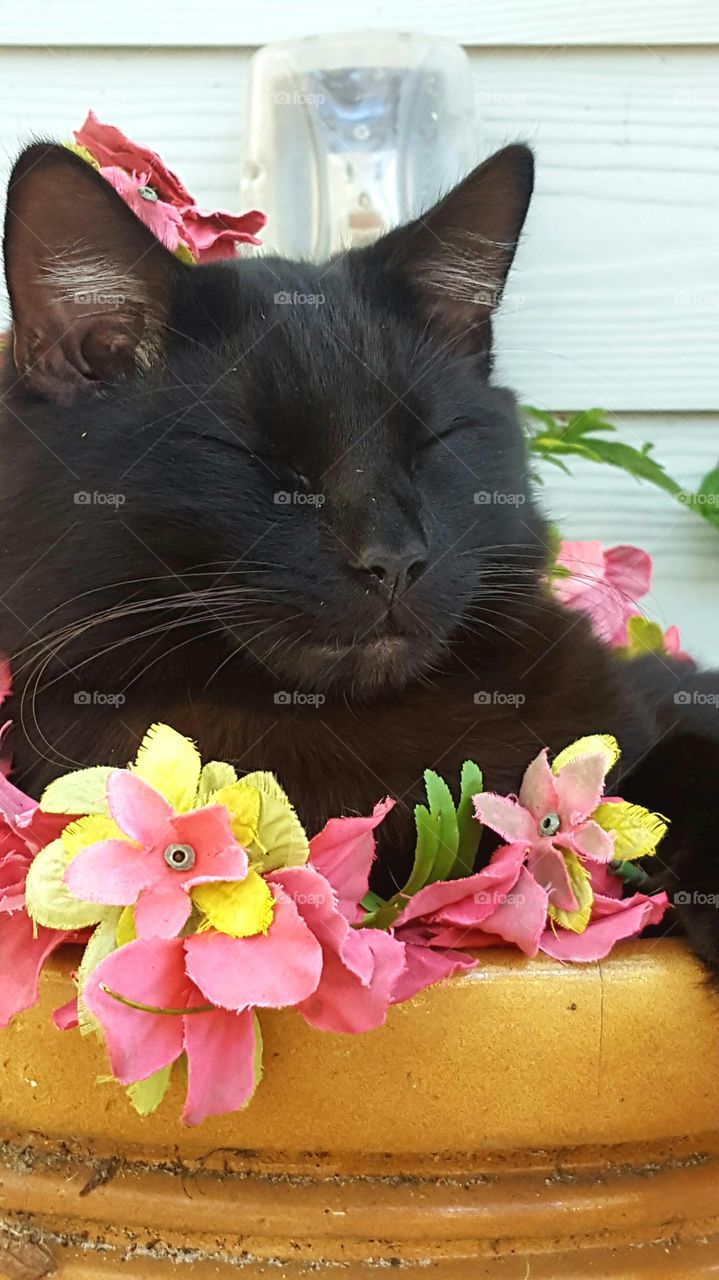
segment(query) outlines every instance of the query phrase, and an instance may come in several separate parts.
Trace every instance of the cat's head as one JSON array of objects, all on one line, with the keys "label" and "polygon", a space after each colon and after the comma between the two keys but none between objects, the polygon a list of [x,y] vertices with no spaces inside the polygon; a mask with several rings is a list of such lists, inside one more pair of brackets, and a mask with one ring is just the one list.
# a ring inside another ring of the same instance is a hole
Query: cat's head
[{"label": "cat's head", "polygon": [[542,570],[541,524],[531,502],[522,434],[511,394],[490,384],[492,313],[500,301],[532,192],[532,153],[510,145],[481,165],[421,219],[320,266],[269,257],[189,267],[163,249],[98,172],[64,148],[39,144],[22,153],[11,178],[5,232],[6,272],[13,313],[14,353],[5,377],[0,488],[3,552],[0,591],[14,643],[65,634],[57,661],[69,660],[74,645],[121,663],[124,639],[142,633],[127,652],[192,685],[192,663],[221,682],[365,693],[404,684],[443,662],[454,637],[484,616],[513,613]]}]

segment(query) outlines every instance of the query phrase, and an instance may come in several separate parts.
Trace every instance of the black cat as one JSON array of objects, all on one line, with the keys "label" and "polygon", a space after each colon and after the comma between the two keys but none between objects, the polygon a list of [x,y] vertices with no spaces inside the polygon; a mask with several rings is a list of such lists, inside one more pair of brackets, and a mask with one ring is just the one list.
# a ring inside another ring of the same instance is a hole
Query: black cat
[{"label": "black cat", "polygon": [[272,768],[290,792],[310,832],[339,812],[365,812],[387,792],[401,801],[381,830],[376,886],[387,891],[403,879],[411,856],[414,806],[428,765],[454,782],[467,756],[483,765],[489,787],[511,792],[541,745],[557,750],[585,732],[612,732],[622,745],[621,792],[671,816],[672,830],[654,864],[698,953],[719,974],[718,856],[719,676],[696,674],[689,665],[651,657],[628,664],[596,640],[582,615],[563,611],[546,590],[547,534],[530,489],[522,430],[511,393],[491,384],[491,314],[501,297],[531,195],[534,164],[527,148],[512,145],[489,159],[420,220],[320,266],[272,258],[189,267],[169,255],[98,173],[64,148],[42,144],[24,151],[10,179],[4,248],[15,339],[2,393],[0,496],[0,646],[13,656],[16,781],[36,793],[58,772],[87,763],[128,761],[148,723],[162,718],[197,739],[205,758],[233,759],[241,769]]}]

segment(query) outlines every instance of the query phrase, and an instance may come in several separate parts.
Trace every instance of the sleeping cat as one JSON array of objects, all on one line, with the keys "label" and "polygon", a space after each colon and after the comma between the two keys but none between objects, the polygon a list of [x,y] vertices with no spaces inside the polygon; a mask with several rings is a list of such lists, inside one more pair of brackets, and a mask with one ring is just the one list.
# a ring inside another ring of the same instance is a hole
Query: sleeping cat
[{"label": "sleeping cat", "polygon": [[413,845],[413,809],[428,765],[455,783],[463,759],[477,759],[491,789],[514,791],[529,760],[545,745],[556,751],[584,733],[613,733],[624,751],[615,780],[623,795],[657,808],[673,819],[654,883],[679,892],[676,911],[700,956],[719,974],[719,937],[716,779],[719,768],[719,678],[662,657],[625,663],[596,639],[582,614],[566,612],[546,590],[547,528],[532,496],[523,436],[513,395],[491,383],[492,312],[500,300],[530,200],[534,169],[530,150],[517,144],[489,158],[421,219],[320,266],[269,258],[187,267],[164,249],[94,169],[64,148],[40,143],[22,153],[10,178],[4,251],[15,338],[0,405],[0,648],[12,655],[15,780],[36,794],[58,772],[97,761],[126,764],[150,722],[164,719],[197,740],[203,756],[276,771],[312,833],[333,813],[366,813],[387,792],[400,801],[380,830],[375,887],[389,893],[405,878]]}]

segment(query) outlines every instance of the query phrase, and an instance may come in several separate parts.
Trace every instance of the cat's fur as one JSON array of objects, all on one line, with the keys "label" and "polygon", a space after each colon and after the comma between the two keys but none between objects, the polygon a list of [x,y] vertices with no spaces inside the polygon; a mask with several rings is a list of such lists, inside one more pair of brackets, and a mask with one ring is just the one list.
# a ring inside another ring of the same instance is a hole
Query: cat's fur
[{"label": "cat's fur", "polygon": [[14,346],[0,409],[0,646],[13,655],[16,780],[36,792],[61,770],[99,761],[126,763],[151,720],[165,720],[197,739],[205,758],[231,759],[242,769],[272,768],[292,795],[310,832],[335,813],[367,812],[387,792],[400,800],[380,832],[377,886],[387,891],[403,880],[411,855],[414,806],[428,765],[455,782],[463,759],[477,759],[491,788],[510,792],[542,745],[556,751],[584,732],[614,733],[622,745],[621,793],[655,806],[674,820],[658,860],[658,880],[691,896],[677,909],[698,952],[718,969],[719,910],[695,897],[718,890],[716,777],[719,764],[719,679],[657,657],[628,665],[599,643],[585,618],[554,603],[544,584],[548,534],[531,492],[524,441],[512,395],[491,384],[491,313],[501,296],[532,191],[532,154],[519,145],[494,155],[421,220],[320,267],[272,258],[187,268],[160,246],[98,174],[67,150],[40,143],[22,154],[11,178],[5,236],[6,269],[14,319]]}]

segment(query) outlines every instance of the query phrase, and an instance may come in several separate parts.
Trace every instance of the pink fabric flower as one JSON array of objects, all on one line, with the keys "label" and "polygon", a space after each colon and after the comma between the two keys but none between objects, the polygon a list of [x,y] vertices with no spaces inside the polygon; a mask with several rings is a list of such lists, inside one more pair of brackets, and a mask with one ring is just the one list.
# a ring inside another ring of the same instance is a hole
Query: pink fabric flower
[{"label": "pink fabric flower", "polygon": [[564,764],[555,775],[548,763],[548,754],[545,749],[532,762],[526,770],[518,798],[483,792],[475,798],[474,805],[477,818],[510,842],[519,842],[525,850],[530,873],[547,892],[549,903],[560,910],[575,911],[578,907],[562,850],[573,852],[583,859],[607,862],[613,857],[613,838],[590,817],[602,799],[607,765],[606,755],[599,751],[581,756]]},{"label": "pink fabric flower", "polygon": [[563,541],[556,563],[569,572],[570,577],[559,577],[553,580],[554,592],[564,604],[588,614],[598,636],[610,645],[621,646],[627,643],[626,625],[629,618],[637,613],[637,601],[649,592],[652,572],[652,558],[640,548],[622,545],[606,550],[599,541]]},{"label": "pink fabric flower", "polygon": [[650,896],[638,892],[627,898],[601,894],[595,890],[591,917],[586,929],[579,935],[568,930],[547,928],[543,933],[540,942],[540,950],[556,959],[574,962],[589,962],[601,960],[606,957],[618,941],[639,936],[645,927],[660,922],[669,905],[668,897],[663,891]]},{"label": "pink fabric flower", "polygon": [[302,868],[290,868],[273,873],[268,879],[270,883],[279,884],[293,899],[302,917],[322,948],[322,973],[317,987],[297,1008],[311,1025],[323,1030],[356,1033],[372,1029],[384,1023],[395,984],[405,966],[404,944],[388,932],[373,928],[355,929],[338,905],[338,901],[328,881],[310,865]]},{"label": "pink fabric flower", "polygon": [[268,876],[274,903],[272,921],[266,932],[243,937],[234,937],[214,931],[196,934],[186,939],[187,973],[212,1003],[235,1012],[255,1006],[276,1008],[298,1004],[317,988],[322,970],[322,951],[319,943],[301,916],[295,904],[279,883],[272,883]]},{"label": "pink fabric flower", "polygon": [[[255,1089],[255,1027],[252,1009],[233,1012],[218,1008],[207,1010],[208,999],[187,974],[185,940],[150,938],[129,943],[106,958],[90,976],[84,990],[84,1000],[103,1028],[113,1074],[121,1083],[132,1084],[175,1062],[184,1051],[187,1055],[188,1083],[183,1119],[188,1124],[196,1124],[210,1116],[240,1109],[248,1101]],[[172,1012],[155,1012],[133,1007],[124,1000],[147,1006],[151,1010],[168,1010]]]},{"label": "pink fabric flower", "polygon": [[98,163],[101,172],[138,216],[167,248],[174,252],[181,246],[190,251],[199,262],[235,257],[237,242],[260,244],[256,234],[265,224],[265,216],[256,209],[239,216],[221,211],[203,212],[176,175],[168,169],[156,153],[131,141],[116,127],[104,124],[90,111],[81,129],[74,133],[75,141],[89,152]]},{"label": "pink fabric flower", "polygon": [[228,811],[221,805],[212,805],[178,814],[159,792],[134,773],[116,769],[108,776],[107,793],[111,816],[127,839],[109,838],[90,845],[77,853],[65,870],[64,880],[73,895],[82,900],[117,906],[135,905],[135,928],[138,936],[172,937],[182,929],[192,910],[190,891],[193,886],[220,881],[242,880],[248,872],[247,854],[233,837]]},{"label": "pink fabric flower", "polygon": [[63,942],[71,940],[71,934],[39,927],[35,930],[25,910],[25,882],[33,854],[48,841],[55,838],[68,819],[40,814],[36,803],[0,775],[0,1027],[6,1026],[17,1013],[32,1006],[37,998],[39,977],[46,959]]},{"label": "pink fabric flower", "polygon": [[392,1001],[400,1002],[442,978],[475,966],[476,960],[468,951],[482,947],[511,943],[518,946],[529,956],[536,954],[547,917],[548,894],[524,868],[525,850],[523,844],[509,844],[498,849],[489,864],[471,877],[428,885],[411,898],[395,922],[396,936],[406,944],[406,969],[395,985]]}]

